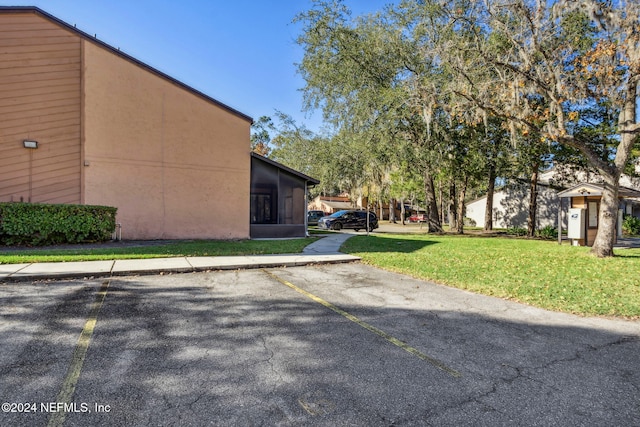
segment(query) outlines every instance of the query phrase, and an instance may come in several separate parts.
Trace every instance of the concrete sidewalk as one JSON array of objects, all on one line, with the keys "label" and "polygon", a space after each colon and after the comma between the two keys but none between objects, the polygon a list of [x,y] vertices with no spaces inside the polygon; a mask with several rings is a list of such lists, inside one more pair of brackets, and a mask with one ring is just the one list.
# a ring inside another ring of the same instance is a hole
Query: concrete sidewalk
[{"label": "concrete sidewalk", "polygon": [[44,263],[6,264],[0,264],[0,280],[11,281],[84,277],[114,276],[205,271],[214,270],[246,269],[251,268],[287,267],[326,263],[338,263],[358,261],[360,258],[339,252],[342,243],[355,234],[348,233],[334,233],[322,238],[304,248],[303,253],[291,254],[204,257],[184,257],[120,260]]}]

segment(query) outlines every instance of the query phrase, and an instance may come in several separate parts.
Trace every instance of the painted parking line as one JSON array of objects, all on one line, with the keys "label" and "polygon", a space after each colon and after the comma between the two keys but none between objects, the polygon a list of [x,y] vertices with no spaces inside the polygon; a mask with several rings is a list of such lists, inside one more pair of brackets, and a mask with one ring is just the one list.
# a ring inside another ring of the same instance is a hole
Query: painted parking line
[{"label": "painted parking line", "polygon": [[[87,320],[77,342],[70,365],[60,391],[56,400],[57,403],[67,405],[71,403],[75,390],[96,324],[98,315],[105,299],[110,282],[105,280],[100,288],[93,303]],[[65,411],[53,412],[48,421],[48,427],[58,427],[64,425],[65,415]]]},{"label": "painted parking line", "polygon": [[274,279],[319,304],[341,315],[351,321],[375,334],[411,354],[429,363],[439,369],[457,378],[462,377],[461,373],[447,366],[442,362],[421,352],[415,348],[407,344],[387,333],[373,326],[327,301],[283,279],[271,272],[263,269],[262,271]]}]

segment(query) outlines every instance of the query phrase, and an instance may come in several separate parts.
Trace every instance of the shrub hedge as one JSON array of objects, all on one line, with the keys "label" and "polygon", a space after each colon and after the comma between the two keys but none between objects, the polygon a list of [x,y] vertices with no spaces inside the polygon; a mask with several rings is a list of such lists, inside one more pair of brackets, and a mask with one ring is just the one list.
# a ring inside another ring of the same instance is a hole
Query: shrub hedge
[{"label": "shrub hedge", "polygon": [[0,203],[0,244],[7,245],[19,245],[36,246],[71,243],[96,242],[110,240],[116,225],[115,219],[117,208],[104,206],[80,205],[46,204],[18,203],[13,202],[9,203]]},{"label": "shrub hedge", "polygon": [[622,226],[623,233],[629,235],[640,235],[640,218],[634,217],[630,215],[625,215]]},{"label": "shrub hedge", "polygon": [[558,235],[558,232],[556,228],[552,226],[548,225],[543,228],[536,231],[536,235],[540,238],[548,240],[553,240],[557,239]]}]

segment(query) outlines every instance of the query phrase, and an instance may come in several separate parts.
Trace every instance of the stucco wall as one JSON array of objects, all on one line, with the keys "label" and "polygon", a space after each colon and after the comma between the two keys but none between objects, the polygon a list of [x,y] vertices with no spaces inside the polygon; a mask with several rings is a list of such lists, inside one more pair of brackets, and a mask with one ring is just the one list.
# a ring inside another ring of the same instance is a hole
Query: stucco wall
[{"label": "stucco wall", "polygon": [[[46,19],[31,12],[0,13],[0,202],[12,201],[62,203],[79,203],[81,199],[81,146],[80,141],[81,89],[80,78],[81,62],[79,37]],[[38,149],[27,149],[22,145],[25,139],[38,141]]]},{"label": "stucco wall", "polygon": [[[529,196],[528,188],[523,185],[520,186],[512,185],[494,193],[493,206],[493,228],[510,228],[515,227],[526,228],[528,216]],[[559,206],[559,200],[555,191],[539,186],[537,203],[538,209],[536,217],[536,228],[539,229],[548,226],[557,226],[557,214]],[[486,207],[486,196],[467,205],[466,210],[466,217],[473,219],[478,227],[484,227]]]},{"label": "stucco wall", "polygon": [[117,206],[124,239],[187,238],[209,238],[224,239],[249,237],[250,142],[250,121],[233,113],[91,42],[83,41],[83,59],[84,73],[83,90],[84,190],[84,203]]}]

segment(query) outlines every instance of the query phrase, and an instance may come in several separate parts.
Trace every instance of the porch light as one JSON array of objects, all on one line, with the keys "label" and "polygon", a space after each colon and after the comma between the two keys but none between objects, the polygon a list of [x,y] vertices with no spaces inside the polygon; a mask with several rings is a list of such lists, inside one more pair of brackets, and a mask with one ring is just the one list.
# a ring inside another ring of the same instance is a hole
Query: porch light
[{"label": "porch light", "polygon": [[38,142],[33,140],[24,140],[23,143],[24,148],[33,149],[37,149],[38,147]]}]

